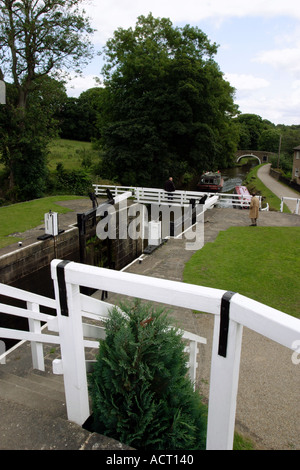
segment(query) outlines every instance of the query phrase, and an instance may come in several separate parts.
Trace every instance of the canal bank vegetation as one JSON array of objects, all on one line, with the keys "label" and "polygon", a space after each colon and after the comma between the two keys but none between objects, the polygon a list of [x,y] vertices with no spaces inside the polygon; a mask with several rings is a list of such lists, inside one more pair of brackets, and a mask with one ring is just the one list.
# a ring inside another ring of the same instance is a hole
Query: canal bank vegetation
[{"label": "canal bank vegetation", "polygon": [[208,243],[200,250],[192,256],[185,266],[183,278],[185,282],[215,288],[233,291],[296,317],[300,319],[299,289],[296,280],[299,276],[300,240],[300,227],[232,227],[219,234],[213,243]]}]

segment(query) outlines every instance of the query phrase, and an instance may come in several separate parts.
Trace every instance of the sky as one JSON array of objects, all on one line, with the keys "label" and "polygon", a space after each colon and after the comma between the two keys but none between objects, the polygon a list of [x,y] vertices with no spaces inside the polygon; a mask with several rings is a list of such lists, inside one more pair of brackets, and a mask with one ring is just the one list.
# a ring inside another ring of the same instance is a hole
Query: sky
[{"label": "sky", "polygon": [[[84,4],[85,11],[90,18],[92,26],[97,30],[92,38],[96,51],[101,51],[108,39],[113,37],[114,31],[119,28],[135,27],[138,16],[142,15],[147,16],[150,12],[157,18],[165,17],[170,19],[175,27],[182,27],[187,24],[198,27],[207,35],[211,42],[219,45],[215,59],[224,75],[225,79],[236,89],[235,100],[240,112],[256,114],[276,124],[300,124],[300,0],[152,0],[87,0]],[[81,92],[95,86],[95,76],[101,79],[102,58],[96,56],[83,73],[83,77],[74,79],[67,87],[68,95],[78,97]]]}]

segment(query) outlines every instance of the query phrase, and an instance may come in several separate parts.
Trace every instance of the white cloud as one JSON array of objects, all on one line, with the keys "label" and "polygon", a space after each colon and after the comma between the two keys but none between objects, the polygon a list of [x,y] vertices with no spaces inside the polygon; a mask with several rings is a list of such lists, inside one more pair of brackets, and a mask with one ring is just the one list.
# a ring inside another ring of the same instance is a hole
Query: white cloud
[{"label": "white cloud", "polygon": [[87,75],[83,76],[75,76],[71,77],[70,81],[68,81],[66,85],[67,93],[69,97],[77,97],[83,92],[91,88],[93,88],[99,86],[96,81],[95,79],[95,75]]},{"label": "white cloud", "polygon": [[285,71],[289,71],[293,73],[296,73],[300,71],[300,47],[290,47],[292,48],[276,49],[267,51],[263,51],[258,54],[254,60],[255,61],[263,64],[267,64],[277,69],[284,69]]},{"label": "white cloud", "polygon": [[224,75],[224,77],[233,87],[240,91],[249,90],[257,90],[263,88],[269,87],[270,84],[266,79],[253,76],[254,75],[240,74],[234,74],[228,73]]},{"label": "white cloud", "polygon": [[228,18],[232,18],[253,17],[258,16],[262,17],[289,16],[300,19],[300,10],[298,0],[269,0],[265,1],[259,0],[252,0],[249,2],[238,0],[184,0],[173,0],[172,2],[165,0],[92,0],[85,6],[85,10],[91,18],[93,25],[97,30],[95,37],[95,41],[100,44],[104,44],[108,38],[112,37],[113,33],[118,27],[127,28],[135,25],[137,17],[141,15],[147,15],[151,11],[155,17],[165,17],[170,18],[173,23],[189,23],[194,24],[202,20],[211,19],[217,24]]},{"label": "white cloud", "polygon": [[[156,17],[169,17],[175,26],[187,24],[196,25],[208,33],[212,40],[220,44],[218,61],[222,70],[226,72],[225,77],[236,90],[236,100],[241,112],[257,114],[275,123],[299,124],[300,94],[300,34],[299,23],[300,15],[299,0],[252,0],[248,2],[243,0],[172,0],[94,0],[88,0],[85,8],[91,19],[93,27],[97,29],[93,39],[97,50],[101,50],[107,40],[112,37],[115,29],[134,27],[138,16],[143,15],[147,16],[150,12]],[[82,80],[73,81],[75,89],[69,89],[69,96],[77,96],[83,91],[96,85],[91,74]],[[97,58],[94,62],[95,75],[100,76],[101,59]],[[91,69],[86,70],[89,75]]]},{"label": "white cloud", "polygon": [[284,93],[275,95],[264,95],[261,93],[258,95],[250,92],[246,94],[241,93],[238,100],[239,108],[242,113],[248,113],[260,115],[264,119],[269,120],[275,124],[287,124],[285,125],[299,124],[300,94],[300,89],[296,89],[290,92],[288,91]]}]

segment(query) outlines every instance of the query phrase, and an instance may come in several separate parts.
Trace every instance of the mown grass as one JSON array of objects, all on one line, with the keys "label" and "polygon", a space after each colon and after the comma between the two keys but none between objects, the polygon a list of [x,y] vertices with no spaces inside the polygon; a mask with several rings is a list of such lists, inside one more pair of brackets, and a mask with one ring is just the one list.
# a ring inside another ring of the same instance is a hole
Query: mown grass
[{"label": "mown grass", "polygon": [[227,231],[221,232],[213,243],[207,243],[203,248],[193,255],[186,265],[184,271],[184,282],[210,287],[237,292],[250,298],[294,316],[300,319],[299,276],[300,242],[300,227],[231,227]]},{"label": "mown grass", "polygon": [[[12,239],[8,236],[16,233],[23,232],[32,228],[34,228],[44,222],[44,214],[51,210],[62,214],[70,211],[70,209],[56,204],[57,201],[70,200],[81,198],[78,196],[53,196],[11,205],[3,207],[0,207],[0,248],[8,245],[12,243]],[[14,242],[22,239],[19,237],[13,240]]]}]

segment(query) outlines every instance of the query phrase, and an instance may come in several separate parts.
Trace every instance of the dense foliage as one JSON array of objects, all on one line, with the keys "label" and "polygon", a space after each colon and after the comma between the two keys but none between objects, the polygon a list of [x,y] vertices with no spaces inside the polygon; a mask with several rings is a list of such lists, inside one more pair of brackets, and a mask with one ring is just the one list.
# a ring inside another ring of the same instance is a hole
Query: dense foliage
[{"label": "dense foliage", "polygon": [[151,14],[147,17],[139,16],[135,29],[118,29],[106,44],[105,53],[106,64],[103,70],[105,78],[105,93],[101,120],[99,124],[104,152],[104,170],[109,178],[113,177],[127,185],[134,184],[153,186],[159,184],[171,174],[179,179],[184,173],[227,166],[232,160],[237,142],[237,135],[232,118],[238,111],[233,101],[234,89],[224,80],[223,75],[214,59],[217,49],[216,45],[210,43],[206,35],[196,27],[175,28],[169,19],[155,19]]},{"label": "dense foliage", "polygon": [[66,93],[63,85],[55,80],[45,77],[36,80],[27,98],[26,108],[19,108],[18,103],[18,94],[16,86],[11,84],[7,84],[7,106],[0,106],[0,161],[6,166],[7,179],[6,197],[13,200],[25,200],[43,196],[48,179],[47,158],[47,145],[54,136],[58,127],[58,122],[54,115],[66,98]]},{"label": "dense foliage", "polygon": [[264,120],[259,116],[255,114],[241,114],[234,119],[238,127],[239,133],[239,140],[238,145],[239,149],[256,150],[260,150],[268,152],[273,152],[274,156],[271,160],[272,166],[275,168],[279,167],[287,177],[292,177],[291,171],[292,171],[294,148],[300,145],[300,125],[287,126],[280,124],[277,126],[268,120]]},{"label": "dense foliage", "polygon": [[79,98],[69,97],[67,99],[63,106],[61,107],[57,116],[60,122],[60,131],[59,133],[61,138],[89,142],[94,139],[99,138],[97,126],[97,123],[101,116],[102,104],[102,96],[104,92],[104,88],[92,88],[80,94]]},{"label": "dense foliage", "polygon": [[1,107],[0,114],[1,125],[0,138],[0,156],[9,173],[9,188],[11,195],[23,199],[38,197],[43,193],[46,176],[46,147],[53,130],[53,119],[59,100],[53,91],[50,99],[54,108],[49,101],[48,89],[43,85],[50,75],[61,75],[61,71],[71,67],[78,68],[80,64],[86,63],[90,56],[90,42],[88,37],[92,32],[88,21],[79,9],[82,0],[20,0],[0,0],[0,77],[12,85],[13,90],[7,94],[7,105]]},{"label": "dense foliage", "polygon": [[[100,148],[99,165],[92,167],[86,160],[85,169],[96,173],[102,178],[127,185],[161,186],[169,175],[174,176],[178,190],[204,170],[221,169],[234,164],[235,149],[262,150],[277,153],[281,150],[280,160],[274,157],[273,166],[278,166],[291,178],[293,148],[300,144],[300,126],[275,125],[255,114],[238,114],[238,109],[234,102],[234,90],[224,78],[215,59],[217,48],[199,28],[187,25],[176,29],[168,18],[156,19],[151,14],[139,17],[135,28],[117,30],[104,49],[104,87],[88,89],[77,98],[66,97],[62,71],[71,68],[76,71],[90,59],[92,50],[89,37],[92,32],[89,22],[80,8],[85,0],[0,0],[0,80],[5,80],[7,92],[6,105],[0,107],[0,161],[6,168],[1,173],[0,196],[8,200],[26,200],[42,196],[44,192],[56,186],[49,176],[47,164],[48,144],[55,135],[72,140],[91,141]],[[73,188],[85,186],[84,175],[70,175]]]},{"label": "dense foliage", "polygon": [[90,378],[90,385],[95,431],[116,439],[136,449],[153,450],[167,449],[172,450],[205,449],[206,419],[206,410],[187,375],[186,356],[184,352],[184,344],[178,330],[171,328],[166,314],[150,305],[146,305],[137,300],[134,304],[120,305],[125,315],[121,314],[119,309],[115,307],[111,312],[106,325],[106,341],[101,341],[95,369]]}]

